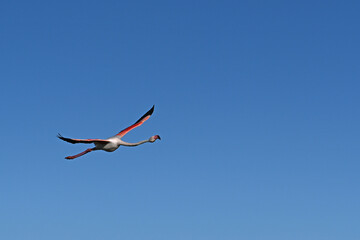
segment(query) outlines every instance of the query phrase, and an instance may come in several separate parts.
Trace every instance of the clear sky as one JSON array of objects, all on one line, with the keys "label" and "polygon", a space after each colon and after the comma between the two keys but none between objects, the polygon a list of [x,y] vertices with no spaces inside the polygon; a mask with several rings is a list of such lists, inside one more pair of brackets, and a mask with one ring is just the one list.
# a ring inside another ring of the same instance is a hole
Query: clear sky
[{"label": "clear sky", "polygon": [[[207,240],[315,240],[360,239],[360,212],[359,107],[360,1],[184,1],[4,1],[0,2],[0,119],[1,125],[0,178],[0,238],[8,240],[118,239],[137,240],[182,240],[186,239]],[[64,160],[65,156],[77,154],[89,146],[68,144],[56,138],[58,132],[67,137],[80,138],[107,138],[133,123],[154,105],[156,109],[150,120],[124,137],[124,141],[135,142],[159,133],[163,140],[133,148],[121,147],[113,153],[97,151],[72,161]]]}]

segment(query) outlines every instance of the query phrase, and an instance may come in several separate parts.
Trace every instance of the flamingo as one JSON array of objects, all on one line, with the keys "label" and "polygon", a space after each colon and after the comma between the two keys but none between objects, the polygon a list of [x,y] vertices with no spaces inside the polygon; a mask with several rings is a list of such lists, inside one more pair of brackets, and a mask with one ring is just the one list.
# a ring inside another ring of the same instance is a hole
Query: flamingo
[{"label": "flamingo", "polygon": [[156,141],[157,139],[161,140],[160,136],[158,135],[151,136],[150,138],[136,143],[132,143],[124,142],[122,139],[126,134],[135,128],[142,125],[145,121],[149,119],[152,114],[154,110],[154,105],[149,111],[144,114],[141,118],[132,125],[128,127],[121,131],[116,135],[106,139],[78,139],[66,138],[58,134],[58,138],[62,140],[73,144],[80,143],[90,144],[92,143],[96,144],[94,148],[89,148],[82,152],[73,156],[68,156],[64,158],[70,160],[71,160],[79,157],[96,150],[103,150],[109,152],[113,152],[121,146],[127,146],[131,147],[140,145],[148,142],[152,143]]}]

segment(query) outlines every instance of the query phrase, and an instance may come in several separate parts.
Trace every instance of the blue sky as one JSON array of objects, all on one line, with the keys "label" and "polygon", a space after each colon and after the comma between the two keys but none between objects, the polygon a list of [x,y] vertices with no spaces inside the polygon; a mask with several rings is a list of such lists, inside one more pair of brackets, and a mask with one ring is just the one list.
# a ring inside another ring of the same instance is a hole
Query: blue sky
[{"label": "blue sky", "polygon": [[[283,240],[360,239],[359,146],[359,106],[360,4],[355,1],[9,1],[0,2],[0,109],[1,113],[0,190],[0,238],[9,240],[82,239],[175,239]],[[154,104],[156,109],[149,121],[124,137],[126,141],[135,142],[159,133],[163,140],[133,148],[121,147],[113,153],[94,152],[72,161],[66,161],[63,157],[79,153],[89,146],[68,144],[55,138],[58,131],[66,137],[83,138],[107,138],[133,123]]]}]

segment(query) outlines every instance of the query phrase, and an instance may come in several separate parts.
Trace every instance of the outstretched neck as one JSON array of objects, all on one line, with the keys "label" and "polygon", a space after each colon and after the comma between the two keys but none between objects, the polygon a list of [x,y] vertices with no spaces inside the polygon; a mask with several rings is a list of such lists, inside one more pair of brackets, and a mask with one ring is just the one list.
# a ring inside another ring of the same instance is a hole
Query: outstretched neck
[{"label": "outstretched neck", "polygon": [[122,145],[127,146],[137,146],[147,142],[150,142],[149,138],[148,140],[144,140],[136,143],[131,143],[125,142],[124,141]]}]

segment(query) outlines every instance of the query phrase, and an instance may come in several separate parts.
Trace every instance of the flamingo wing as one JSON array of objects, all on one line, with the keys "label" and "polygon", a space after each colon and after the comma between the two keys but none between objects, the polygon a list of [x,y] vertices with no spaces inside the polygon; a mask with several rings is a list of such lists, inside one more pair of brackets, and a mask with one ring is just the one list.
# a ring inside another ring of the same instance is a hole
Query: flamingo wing
[{"label": "flamingo wing", "polygon": [[98,142],[108,143],[109,142],[108,140],[98,139],[78,139],[66,138],[62,136],[59,133],[57,137],[62,140],[73,144],[78,143],[84,143],[88,144]]},{"label": "flamingo wing", "polygon": [[141,118],[132,125],[119,132],[116,136],[121,138],[121,137],[125,136],[128,132],[141,125],[147,120],[149,119],[152,114],[154,110],[154,105],[149,111],[144,114]]}]

